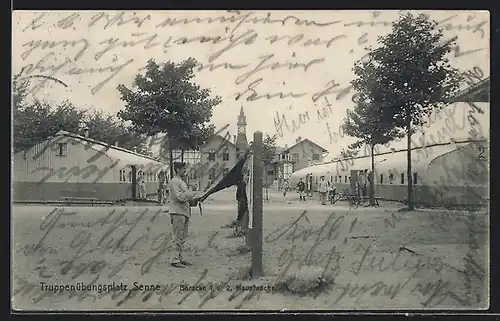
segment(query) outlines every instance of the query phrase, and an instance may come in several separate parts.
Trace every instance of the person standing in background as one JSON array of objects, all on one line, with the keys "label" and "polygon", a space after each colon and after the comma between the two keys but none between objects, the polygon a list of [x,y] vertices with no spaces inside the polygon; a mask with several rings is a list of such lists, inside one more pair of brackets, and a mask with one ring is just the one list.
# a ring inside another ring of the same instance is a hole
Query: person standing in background
[{"label": "person standing in background", "polygon": [[358,173],[359,191],[359,195],[361,199],[361,203],[363,203],[365,202],[366,190],[366,169],[365,171],[361,171]]},{"label": "person standing in background", "polygon": [[335,203],[336,189],[336,185],[335,187],[334,183],[330,183],[329,190],[329,198],[330,204],[334,204]]},{"label": "person standing in background", "polygon": [[313,197],[312,196],[312,174],[308,174],[306,178],[306,186],[307,196]]},{"label": "person standing in background", "polygon": [[140,171],[138,177],[138,183],[137,181],[138,189],[138,198],[142,200],[145,199],[146,199],[146,187],[145,183],[144,174],[142,171]]},{"label": "person standing in background", "polygon": [[318,185],[318,189],[320,196],[320,201],[322,205],[326,205],[326,197],[328,190],[328,185],[326,181],[324,176],[320,176],[320,181]]},{"label": "person standing in background", "polygon": [[158,192],[157,190],[158,196],[158,205],[162,205],[165,204],[166,200],[166,191],[165,193],[166,187],[166,172],[163,170],[161,170],[158,175]]},{"label": "person standing in background", "polygon": [[299,197],[300,201],[305,201],[305,184],[302,178],[300,178],[300,179],[297,186],[299,193]]},{"label": "person standing in background", "polygon": [[283,196],[285,197],[290,188],[290,184],[288,180],[285,180],[283,188]]},{"label": "person standing in background", "polygon": [[245,233],[248,226],[248,224],[245,220],[249,216],[248,210],[249,212],[248,203],[248,197],[246,192],[246,188],[249,181],[249,171],[245,166],[242,171],[242,175],[237,183],[236,197],[237,203],[237,218],[235,224],[236,231],[235,235],[241,235]]}]

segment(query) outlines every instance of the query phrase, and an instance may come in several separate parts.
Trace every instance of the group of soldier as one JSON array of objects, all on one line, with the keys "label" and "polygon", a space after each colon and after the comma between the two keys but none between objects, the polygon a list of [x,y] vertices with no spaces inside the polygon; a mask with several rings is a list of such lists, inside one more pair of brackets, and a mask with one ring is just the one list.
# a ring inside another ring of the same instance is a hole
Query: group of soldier
[{"label": "group of soldier", "polygon": [[[167,182],[167,173],[163,170],[161,170],[158,175],[157,201],[158,205],[164,205],[166,202],[168,193]],[[145,179],[145,175],[143,171],[139,171],[138,175],[137,184],[137,199],[142,200],[147,200],[147,193]]]},{"label": "group of soldier", "polygon": [[[327,202],[333,205],[336,201],[335,197],[337,193],[335,183],[325,180],[325,176],[321,176],[319,181],[317,190],[319,194],[319,200],[322,205],[326,205]],[[368,170],[359,171],[354,187],[356,189],[350,194],[354,194],[355,198],[358,203],[364,202],[368,198],[367,186],[370,182],[371,175],[368,172]],[[305,201],[307,197],[313,197],[313,174],[307,174],[304,181],[301,177],[297,186],[300,201]],[[289,184],[285,183],[284,188],[284,197],[290,187]]]}]

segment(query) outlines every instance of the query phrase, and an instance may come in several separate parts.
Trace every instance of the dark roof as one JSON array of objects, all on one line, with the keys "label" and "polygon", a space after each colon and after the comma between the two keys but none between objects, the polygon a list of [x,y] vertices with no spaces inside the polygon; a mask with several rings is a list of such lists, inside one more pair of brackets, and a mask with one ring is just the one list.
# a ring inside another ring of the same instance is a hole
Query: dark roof
[{"label": "dark roof", "polygon": [[320,148],[324,152],[328,151],[327,150],[321,146],[315,143],[308,139],[304,139],[287,148],[282,151],[283,152],[287,151],[299,144],[300,144],[307,141],[312,144]]},{"label": "dark roof", "polygon": [[[473,142],[488,142],[487,138],[480,137],[476,139],[453,139],[452,141],[430,144],[423,146],[411,147],[411,151],[416,151],[421,149],[430,148],[438,146],[452,145],[457,144]],[[360,159],[370,157],[370,155],[362,155],[358,156],[344,158],[334,159],[330,161],[326,162],[322,162],[321,164],[315,164],[317,165],[321,165],[335,162],[345,160]],[[407,148],[399,148],[401,149],[396,149],[379,153],[373,154],[376,156],[384,155],[402,152],[407,151]]]}]

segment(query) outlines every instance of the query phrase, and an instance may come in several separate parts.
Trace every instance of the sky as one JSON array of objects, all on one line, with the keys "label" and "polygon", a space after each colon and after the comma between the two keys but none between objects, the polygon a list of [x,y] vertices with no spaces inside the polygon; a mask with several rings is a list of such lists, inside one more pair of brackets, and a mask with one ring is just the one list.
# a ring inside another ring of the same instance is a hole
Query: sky
[{"label": "sky", "polygon": [[[41,99],[56,103],[69,100],[80,108],[95,108],[114,113],[125,107],[116,88],[120,83],[130,88],[135,77],[149,60],[180,62],[192,56],[204,67],[196,72],[195,82],[222,98],[222,103],[214,108],[212,122],[218,129],[229,123],[230,134],[236,134],[237,117],[242,106],[247,118],[247,137],[250,142],[255,131],[278,136],[278,144],[291,146],[298,137],[307,138],[330,151],[331,156],[355,140],[338,132],[347,110],[354,107],[351,98],[353,91],[341,93],[354,77],[352,70],[354,63],[365,55],[369,46],[377,46],[377,37],[390,33],[390,23],[398,18],[398,11],[372,11],[368,10],[338,11],[133,11],[42,12],[16,11],[13,15],[13,71],[29,78],[32,82],[31,99]],[[489,55],[489,11],[424,11],[439,23],[447,38],[457,36],[458,49],[450,56],[451,64],[464,72],[475,71],[485,77],[490,76]]]}]

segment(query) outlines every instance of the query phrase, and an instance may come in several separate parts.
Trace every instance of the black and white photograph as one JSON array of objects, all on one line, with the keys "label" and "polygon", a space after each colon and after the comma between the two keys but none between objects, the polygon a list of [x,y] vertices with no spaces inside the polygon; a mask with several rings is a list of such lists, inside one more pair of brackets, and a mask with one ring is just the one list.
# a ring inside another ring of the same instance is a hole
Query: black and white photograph
[{"label": "black and white photograph", "polygon": [[12,36],[11,307],[15,312],[94,311],[270,311],[457,310],[487,310],[490,306],[490,190],[490,12],[461,10],[273,10],[13,11],[12,15]]}]

